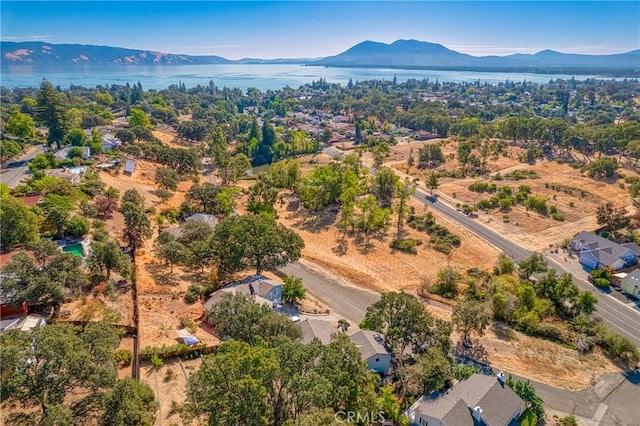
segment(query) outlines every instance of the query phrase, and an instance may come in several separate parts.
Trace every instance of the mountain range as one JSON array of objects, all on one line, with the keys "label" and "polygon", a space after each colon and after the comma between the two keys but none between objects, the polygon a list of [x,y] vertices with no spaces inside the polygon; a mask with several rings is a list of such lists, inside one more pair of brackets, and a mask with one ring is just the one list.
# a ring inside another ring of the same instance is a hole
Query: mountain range
[{"label": "mountain range", "polygon": [[72,44],[54,44],[43,42],[15,42],[1,41],[0,46],[1,55],[0,65],[34,65],[79,64],[99,65],[116,64],[167,65],[204,64],[298,64],[338,67],[362,67],[428,69],[545,72],[609,72],[636,75],[640,74],[640,49],[620,54],[600,55],[569,54],[550,50],[544,50],[535,54],[514,54],[506,56],[488,56],[478,57],[451,50],[440,44],[413,40],[398,40],[390,44],[371,41],[364,41],[337,55],[323,58],[294,58],[268,59],[250,58],[231,60],[216,55],[188,55],[104,46]]}]

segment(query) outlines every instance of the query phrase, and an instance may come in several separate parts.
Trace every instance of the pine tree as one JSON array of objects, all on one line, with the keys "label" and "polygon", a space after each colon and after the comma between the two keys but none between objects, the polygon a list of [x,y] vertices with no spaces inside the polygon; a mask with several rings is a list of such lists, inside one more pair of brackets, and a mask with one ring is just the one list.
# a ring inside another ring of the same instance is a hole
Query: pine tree
[{"label": "pine tree", "polygon": [[50,82],[43,80],[38,95],[36,111],[36,117],[39,122],[48,127],[49,131],[47,138],[48,147],[56,143],[58,149],[60,149],[61,144],[65,139],[69,127],[68,120],[62,98],[55,90]]}]

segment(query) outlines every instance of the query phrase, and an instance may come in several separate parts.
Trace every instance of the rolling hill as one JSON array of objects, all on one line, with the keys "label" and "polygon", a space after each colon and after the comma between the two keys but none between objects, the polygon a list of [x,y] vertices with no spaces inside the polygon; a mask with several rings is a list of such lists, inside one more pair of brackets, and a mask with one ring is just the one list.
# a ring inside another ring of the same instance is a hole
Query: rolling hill
[{"label": "rolling hill", "polygon": [[399,68],[404,67],[421,68],[466,69],[541,71],[582,70],[625,70],[636,71],[640,70],[640,49],[620,54],[600,55],[567,54],[550,50],[544,50],[535,54],[515,54],[507,56],[490,56],[478,57],[458,52],[438,44],[413,40],[399,40],[390,44],[368,41],[364,41],[337,55],[321,59],[312,63],[314,65],[349,67],[388,67]]}]

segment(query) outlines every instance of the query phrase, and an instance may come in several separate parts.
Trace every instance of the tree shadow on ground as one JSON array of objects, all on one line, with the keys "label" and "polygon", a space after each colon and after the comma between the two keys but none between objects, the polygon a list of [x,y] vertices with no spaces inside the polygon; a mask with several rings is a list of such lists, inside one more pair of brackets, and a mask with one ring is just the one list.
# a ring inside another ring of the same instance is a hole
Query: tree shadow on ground
[{"label": "tree shadow on ground", "polygon": [[178,283],[175,273],[171,273],[169,267],[165,265],[157,263],[152,263],[145,266],[147,271],[153,279],[157,285],[164,286],[176,286]]},{"label": "tree shadow on ground", "polygon": [[318,233],[329,228],[334,225],[338,217],[339,209],[335,207],[331,207],[317,212],[311,212],[308,210],[299,210],[289,216],[292,219],[296,221],[292,224],[296,227],[309,232]]},{"label": "tree shadow on ground", "polygon": [[368,239],[364,234],[358,234],[354,237],[354,241],[357,247],[358,252],[362,254],[366,255],[372,252],[375,246],[370,242],[371,237],[370,235]]},{"label": "tree shadow on ground", "polygon": [[347,238],[339,238],[336,242],[336,243],[332,248],[332,252],[338,256],[343,256],[347,254],[348,250],[348,240],[345,239]]},{"label": "tree shadow on ground", "polygon": [[207,277],[206,272],[204,273],[199,269],[195,270],[190,270],[183,273],[179,278],[184,281],[197,284],[206,285],[207,283]]},{"label": "tree shadow on ground", "polygon": [[456,345],[454,352],[456,356],[462,358],[471,359],[477,362],[488,363],[488,359],[487,352],[483,345],[477,341],[472,341],[473,346],[465,345],[463,341],[459,340]]},{"label": "tree shadow on ground", "polygon": [[514,333],[512,329],[506,325],[500,322],[495,321],[492,325],[491,329],[497,338],[504,341],[510,341],[515,338]]}]

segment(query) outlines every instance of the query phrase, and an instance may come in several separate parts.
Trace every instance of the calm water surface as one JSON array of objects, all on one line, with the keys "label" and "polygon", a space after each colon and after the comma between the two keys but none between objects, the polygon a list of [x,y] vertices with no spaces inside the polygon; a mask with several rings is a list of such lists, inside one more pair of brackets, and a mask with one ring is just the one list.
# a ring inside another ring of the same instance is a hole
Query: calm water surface
[{"label": "calm water surface", "polygon": [[[324,78],[329,82],[345,84],[352,78],[354,82],[374,79],[391,80],[396,75],[399,83],[412,78],[456,82],[467,82],[478,81],[492,83],[503,82],[507,80],[545,83],[555,78],[570,79],[572,75],[488,72],[412,70],[360,68],[331,68],[315,66],[288,65],[261,65],[232,64],[228,65],[160,65],[156,66],[134,65],[69,65],[39,66],[11,65],[2,67],[0,75],[0,85],[8,88],[27,87],[37,87],[44,77],[55,85],[67,89],[71,84],[89,87],[111,84],[141,83],[144,89],[163,89],[173,84],[183,83],[189,88],[199,84],[207,85],[212,79],[218,87],[240,88],[245,90],[251,86],[263,91],[269,89],[275,90],[287,86],[297,88],[301,85]],[[588,78],[603,78],[596,76],[576,76],[577,81]]]}]

